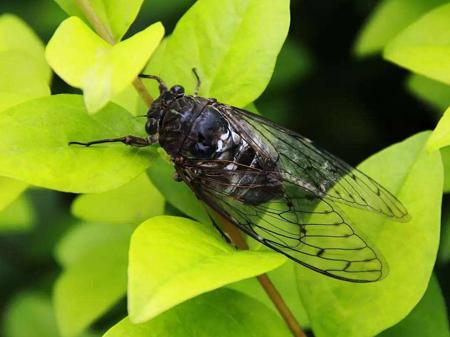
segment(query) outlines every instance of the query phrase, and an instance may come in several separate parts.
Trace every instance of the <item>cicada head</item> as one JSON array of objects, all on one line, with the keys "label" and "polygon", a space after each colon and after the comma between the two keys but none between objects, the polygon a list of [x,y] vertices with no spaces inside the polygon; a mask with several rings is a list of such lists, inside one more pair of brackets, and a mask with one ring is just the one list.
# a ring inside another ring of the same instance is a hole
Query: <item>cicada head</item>
[{"label": "cicada head", "polygon": [[158,142],[162,119],[163,119],[166,112],[170,110],[175,101],[183,97],[184,95],[184,88],[179,85],[175,85],[169,89],[164,85],[160,85],[160,96],[154,100],[150,108],[147,113],[147,121],[145,127],[146,132],[148,133],[154,143]]}]

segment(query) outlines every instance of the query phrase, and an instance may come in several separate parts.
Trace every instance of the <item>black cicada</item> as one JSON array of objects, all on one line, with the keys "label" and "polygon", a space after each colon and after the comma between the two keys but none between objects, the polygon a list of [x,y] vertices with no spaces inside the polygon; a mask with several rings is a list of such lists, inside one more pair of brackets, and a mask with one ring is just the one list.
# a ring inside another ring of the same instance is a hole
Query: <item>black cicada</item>
[{"label": "black cicada", "polygon": [[386,270],[381,258],[356,231],[338,205],[343,204],[379,213],[396,221],[408,221],[408,212],[398,199],[372,179],[298,134],[250,112],[221,103],[214,99],[197,96],[200,81],[194,70],[198,83],[195,95],[186,95],[182,86],[176,85],[169,89],[159,77],[150,75],[141,75],[159,82],[160,95],[149,108],[145,127],[148,137],[144,138],[132,136],[94,141],[87,143],[72,142],[71,144],[90,145],[109,142],[121,142],[128,145],[141,147],[150,145],[158,142],[170,156],[176,169],[177,179],[186,183],[202,201],[219,214],[228,219],[242,231],[256,240],[302,265],[337,279],[356,282],[370,282],[380,280],[385,276]]}]

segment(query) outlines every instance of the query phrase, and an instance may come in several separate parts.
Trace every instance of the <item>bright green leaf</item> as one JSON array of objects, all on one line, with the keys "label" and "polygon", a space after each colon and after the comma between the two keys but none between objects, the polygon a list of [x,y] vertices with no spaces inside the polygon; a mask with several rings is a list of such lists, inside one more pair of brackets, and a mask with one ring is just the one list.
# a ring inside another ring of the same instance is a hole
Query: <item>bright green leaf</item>
[{"label": "bright green leaf", "polygon": [[50,95],[50,89],[47,80],[43,77],[45,74],[42,69],[36,63],[30,62],[30,56],[20,51],[8,51],[6,52],[0,52],[0,113],[8,108],[26,101],[36,98]]},{"label": "bright green leaf", "polygon": [[49,83],[51,75],[51,70],[46,61],[44,55],[44,47],[42,43],[32,30],[19,18],[9,14],[0,15],[0,111],[12,106],[33,98],[50,95]]},{"label": "bright green leaf", "polygon": [[61,333],[63,337],[69,337],[76,336],[84,330],[93,322],[101,316],[121,298],[125,295],[127,284],[127,260],[129,241],[132,231],[132,227],[123,225],[83,225],[70,232],[58,248],[58,255],[65,267],[63,272],[56,282],[54,290],[54,301],[56,316]]},{"label": "bright green leaf", "polygon": [[395,326],[380,334],[379,337],[409,337],[413,336],[428,337],[450,337],[448,317],[445,302],[437,279],[434,275],[430,280],[427,290],[419,303],[407,317]]},{"label": "bright green leaf", "polygon": [[129,263],[128,307],[130,318],[133,322],[139,323],[150,319],[180,303],[198,295],[237,281],[264,273],[279,266],[285,261],[285,257],[279,254],[271,252],[240,251],[227,244],[212,226],[198,223],[184,218],[168,216],[157,216],[140,225],[133,235],[131,241]]},{"label": "bright green leaf", "polygon": [[41,294],[35,293],[22,293],[14,298],[8,307],[4,319],[4,337],[60,337],[56,323],[53,310],[50,299]]},{"label": "bright green leaf", "polygon": [[[125,1],[121,0],[88,0],[83,2],[87,3],[91,6],[95,13],[110,35],[116,42],[121,40],[121,39],[135,19],[144,0],[129,0]],[[87,23],[89,23],[89,21],[78,4],[82,1],[70,0],[55,0],[68,14],[80,17]]]},{"label": "bright green leaf", "polygon": [[[49,83],[51,76],[51,71],[44,57],[44,46],[40,39],[24,21],[18,17],[10,14],[5,14],[0,17],[0,52],[13,51],[21,52],[26,54],[28,62],[33,64],[38,68],[42,70],[45,82]],[[15,69],[20,66],[16,65],[13,69]],[[26,82],[22,85],[27,86]]]},{"label": "bright green leaf", "polygon": [[359,35],[355,45],[355,53],[359,56],[367,56],[376,53],[381,52],[383,48],[388,42],[409,25],[415,21],[421,16],[430,10],[448,1],[444,0],[385,0],[380,2],[369,18]]},{"label": "bright green leaf", "polygon": [[22,193],[29,185],[25,183],[14,179],[0,177],[0,212],[2,211]]},{"label": "bright green leaf", "polygon": [[413,74],[408,77],[407,84],[408,89],[419,98],[424,101],[429,103],[439,111],[439,117],[450,105],[450,86],[423,76]]},{"label": "bright green leaf", "polygon": [[175,181],[174,178],[175,170],[172,164],[171,164],[163,158],[159,157],[147,171],[148,174],[153,183],[164,196],[168,202],[169,202],[176,208],[187,215],[205,224],[212,223],[207,213],[205,208],[192,191],[185,183]]},{"label": "bright green leaf", "polygon": [[[145,114],[148,110],[148,107],[145,103],[142,98],[133,86],[129,85],[127,88],[112,98],[112,102],[113,102],[125,108],[132,114],[136,116]],[[146,69],[141,73],[148,74],[152,74],[154,75],[160,73],[160,66],[162,62],[165,48],[167,44],[168,39],[166,36],[161,42],[155,51],[152,55],[148,64],[152,64],[152,69]],[[155,97],[159,97],[159,92],[157,83],[155,81],[147,79],[143,79],[143,83],[147,88]]]},{"label": "bright green leaf", "polygon": [[107,332],[103,337],[147,337],[151,336],[166,337],[188,337],[192,336],[201,337],[247,337],[251,336],[266,337],[288,337],[292,335],[280,319],[264,305],[248,296],[229,289],[220,289],[195,298],[173,308],[148,322],[141,324],[134,324],[127,318],[118,323]]},{"label": "bright green leaf", "polygon": [[[280,267],[267,273],[269,277],[285,301],[287,305],[303,328],[309,327],[309,320],[305,309],[301,300],[300,294],[297,287],[296,264],[292,261],[288,261]],[[274,304],[265,292],[256,278],[251,278],[226,286],[229,288],[240,291],[262,302],[278,314],[279,313]]]},{"label": "bright green leaf", "polygon": [[214,97],[221,101],[238,106],[245,106],[253,101],[263,92],[269,81],[273,72],[277,56],[287,35],[290,17],[288,0],[201,0],[196,2],[180,20],[177,25],[165,48],[162,64],[152,65],[145,71],[149,73],[160,73],[161,77],[169,84],[182,84],[192,92],[195,85],[195,78],[192,73],[191,68],[196,67],[202,80],[200,95],[208,97]]},{"label": "bright green leaf", "polygon": [[443,165],[444,169],[444,184],[443,189],[444,193],[449,193],[450,191],[450,146],[446,146],[448,147],[441,148],[440,151]]},{"label": "bright green leaf", "polygon": [[386,46],[384,52],[384,57],[388,60],[411,71],[445,83],[450,85],[450,22],[448,19],[450,15],[450,4],[446,4],[433,10],[422,17],[403,31]]},{"label": "bright green leaf", "polygon": [[438,123],[430,138],[428,142],[427,147],[430,151],[434,151],[445,147],[450,145],[450,107],[444,113],[442,117]]},{"label": "bright green leaf", "polygon": [[373,156],[358,167],[378,181],[398,197],[408,209],[412,219],[407,223],[395,223],[370,212],[343,207],[349,217],[368,238],[370,243],[383,254],[389,265],[390,272],[384,280],[369,284],[357,284],[331,279],[303,268],[298,269],[299,289],[314,332],[317,337],[327,336],[364,337],[372,336],[402,320],[418,302],[426,290],[436,257],[439,240],[443,173],[439,152],[430,153],[424,148],[430,133],[421,133],[388,148]]},{"label": "bright green leaf", "polygon": [[[26,196],[21,196],[13,202],[0,212],[0,232],[17,232],[26,231],[32,228],[35,218],[35,213],[33,208],[30,202]],[[7,179],[2,178],[3,181]]]},{"label": "bright green leaf", "polygon": [[121,144],[111,144],[94,146],[89,148],[68,145],[68,141],[86,141],[105,138],[124,136],[130,134],[139,135],[144,133],[142,123],[118,106],[111,104],[94,116],[87,115],[81,96],[75,95],[57,95],[29,101],[13,107],[0,114],[0,175],[15,178],[36,185],[58,190],[81,193],[98,193],[121,186],[140,174],[150,165],[152,158],[152,150],[131,148]]},{"label": "bright green leaf", "polygon": [[57,74],[65,80],[70,85],[83,89],[86,105],[89,112],[96,112],[103,107],[115,95],[126,89],[138,75],[158,45],[164,34],[164,29],[161,23],[156,23],[126,40],[115,45],[111,46],[92,31],[78,17],[71,17],[61,23],[47,46],[46,53],[47,60]]},{"label": "bright green leaf", "polygon": [[150,181],[147,175],[144,173],[132,181],[116,189],[98,194],[86,194],[78,197],[72,205],[72,213],[76,216],[86,221],[93,222],[115,224],[138,224],[153,216],[164,214],[165,201],[161,194]]},{"label": "bright green leaf", "polygon": [[446,264],[450,262],[450,213],[445,211],[442,223],[442,231],[441,242],[439,252],[439,261],[444,264]]}]

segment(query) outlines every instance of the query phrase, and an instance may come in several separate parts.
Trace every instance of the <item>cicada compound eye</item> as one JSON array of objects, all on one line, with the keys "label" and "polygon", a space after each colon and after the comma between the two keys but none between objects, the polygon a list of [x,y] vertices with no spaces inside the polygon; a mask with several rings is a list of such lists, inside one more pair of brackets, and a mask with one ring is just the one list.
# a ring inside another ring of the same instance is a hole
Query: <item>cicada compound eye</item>
[{"label": "cicada compound eye", "polygon": [[177,97],[183,96],[185,92],[184,88],[182,86],[178,85],[174,85],[170,90],[171,93]]}]

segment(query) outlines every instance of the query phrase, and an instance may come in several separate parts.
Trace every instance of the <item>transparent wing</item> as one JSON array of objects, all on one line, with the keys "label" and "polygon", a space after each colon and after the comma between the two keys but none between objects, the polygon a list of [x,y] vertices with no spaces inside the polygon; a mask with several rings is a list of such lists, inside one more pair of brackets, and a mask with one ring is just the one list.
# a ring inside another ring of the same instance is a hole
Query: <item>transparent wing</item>
[{"label": "transparent wing", "polygon": [[262,189],[261,185],[239,185],[233,186],[233,194],[227,193],[227,182],[232,174],[238,180],[242,177],[248,178],[252,175],[269,174],[258,170],[252,170],[247,167],[232,171],[217,170],[208,166],[208,162],[202,161],[184,169],[189,170],[195,167],[203,172],[193,183],[193,187],[200,198],[214,210],[229,220],[245,233],[268,247],[285,255],[296,262],[318,272],[337,279],[355,282],[371,282],[381,280],[387,273],[386,265],[381,257],[354,228],[341,210],[328,200],[288,181],[283,182],[283,193],[268,202],[257,205],[247,205],[235,197],[252,189]]},{"label": "transparent wing", "polygon": [[223,105],[220,110],[226,119],[230,121],[244,139],[255,148],[256,152],[269,158],[275,158],[278,168],[286,181],[310,191],[312,195],[322,199],[372,211],[386,216],[396,221],[405,222],[410,219],[407,211],[400,201],[382,186],[362,172],[350,166],[340,159],[315,145],[309,140],[264,118],[241,109]]}]

